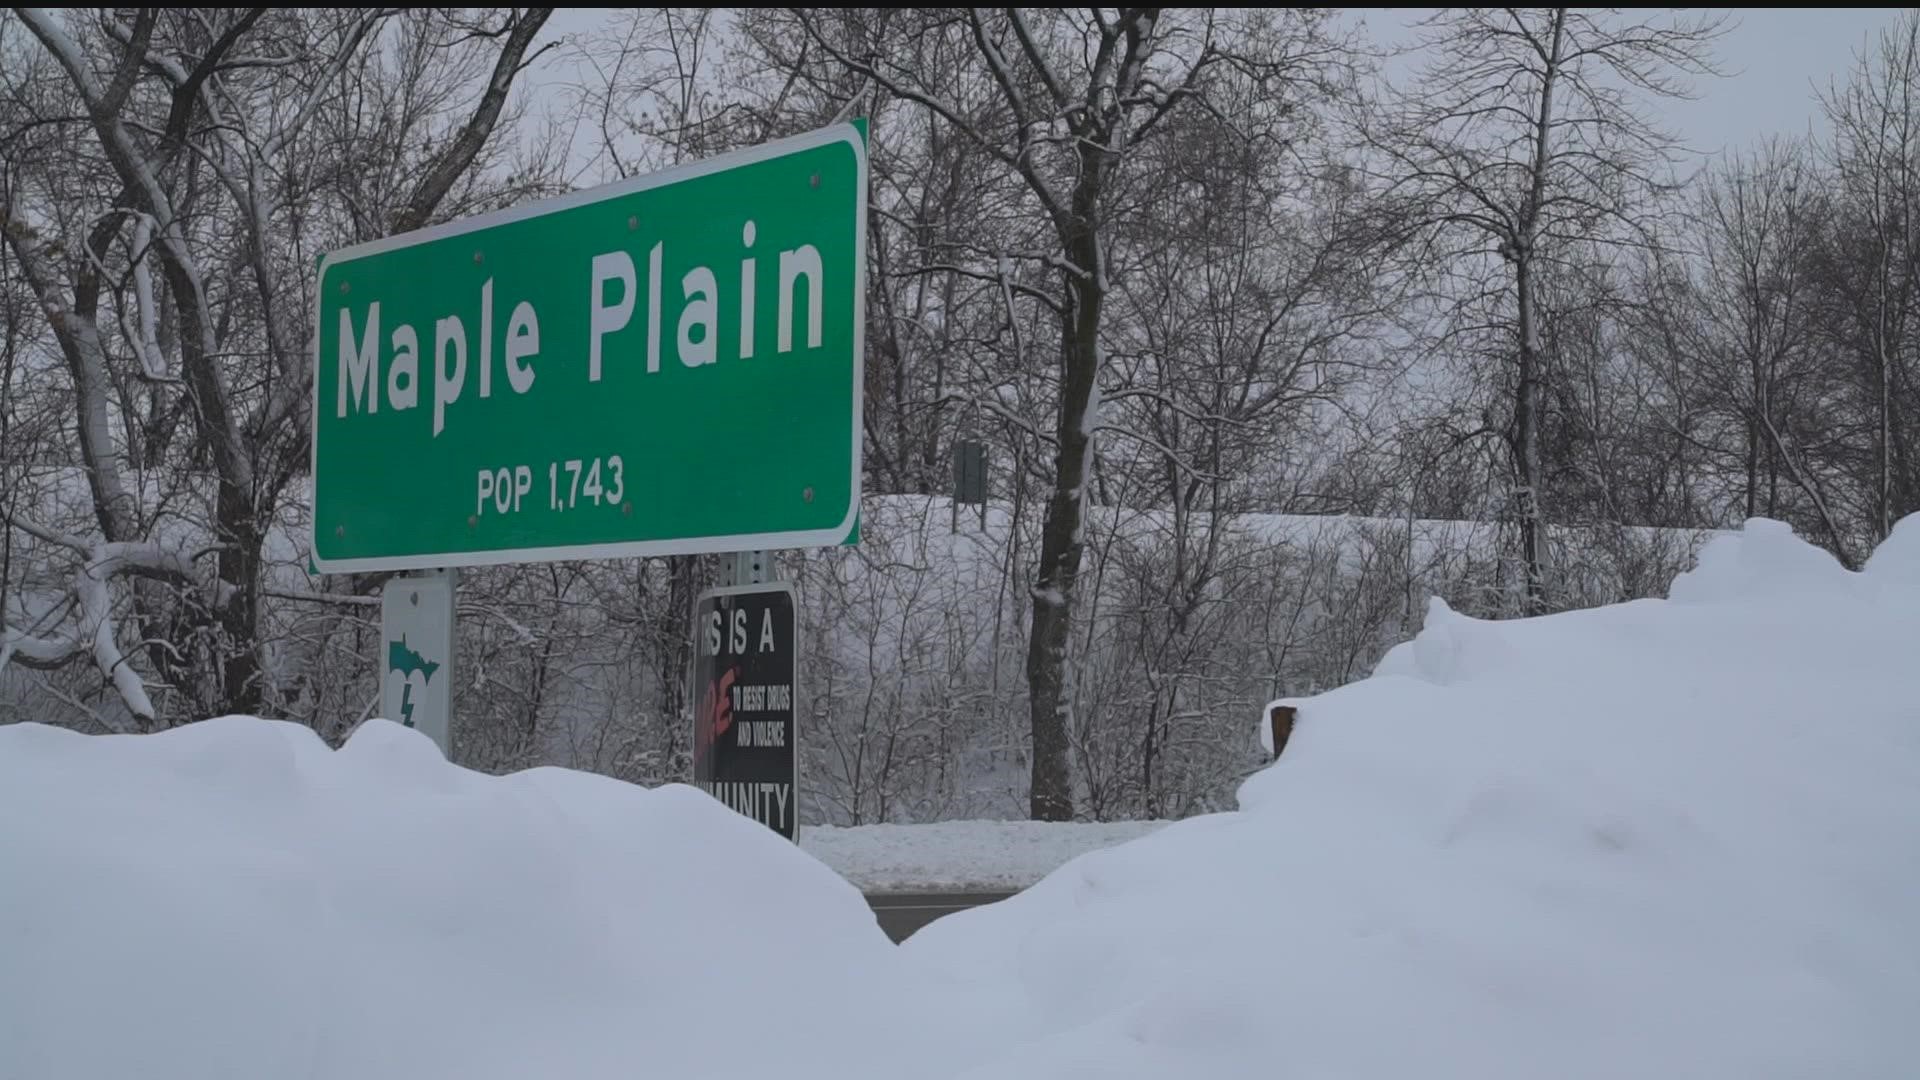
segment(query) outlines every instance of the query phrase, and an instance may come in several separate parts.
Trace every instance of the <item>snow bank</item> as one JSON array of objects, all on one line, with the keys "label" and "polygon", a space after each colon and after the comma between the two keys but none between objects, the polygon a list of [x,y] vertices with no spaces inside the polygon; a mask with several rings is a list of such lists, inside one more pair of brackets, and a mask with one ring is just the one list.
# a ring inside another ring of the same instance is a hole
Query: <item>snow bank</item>
[{"label": "snow bank", "polygon": [[1104,823],[1055,823],[1024,821],[951,821],[908,825],[879,824],[853,827],[803,826],[800,835],[800,846],[865,892],[1012,891],[1028,887],[1077,856],[1145,836],[1166,824],[1158,821],[1128,821]]},{"label": "snow bank", "polygon": [[1920,513],[1897,522],[1890,535],[1870,557],[1864,567],[1865,576],[1875,585],[1896,583],[1911,586],[1920,586]]},{"label": "snow bank", "polygon": [[1920,1051],[1920,617],[1920,547],[1912,518],[1858,575],[1769,522],[1715,540],[1664,599],[1522,621],[1483,623],[1434,604],[1425,631],[1393,652],[1373,678],[1295,704],[1301,709],[1284,758],[1242,786],[1241,811],[1179,822],[1136,842],[1081,857],[1015,899],[932,923],[901,949],[946,977],[1008,994],[1006,1042],[977,1077],[1463,1077],[1884,1078],[1911,1076]]},{"label": "snow bank", "polygon": [[[1736,601],[1803,591],[1820,592],[1852,587],[1855,579],[1846,573],[1832,554],[1799,540],[1785,523],[1763,519],[1749,520],[1740,536],[1722,538],[1708,544],[1700,553],[1695,568],[1677,576],[1668,594],[1672,600],[1686,602]],[[1897,552],[1888,552],[1897,562]]]},{"label": "snow bank", "polygon": [[[689,786],[651,790],[550,768],[497,779],[449,766],[424,736],[381,720],[364,725],[337,753],[296,725],[232,717],[152,736],[90,737],[32,724],[0,728],[0,1029],[0,1077],[45,1080],[242,1077],[387,1078],[908,1075],[935,1036],[911,1024],[901,960],[855,889],[792,845]],[[795,1073],[794,1062],[833,1066]]]},{"label": "snow bank", "polygon": [[[1013,900],[941,919],[893,948],[851,884],[806,852],[685,786],[647,790],[556,769],[492,778],[448,766],[419,734],[374,721],[336,753],[292,726],[229,717],[158,736],[92,738],[32,725],[0,730],[0,1078],[122,1080],[126,1077],[486,1078],[497,1077],[1158,1077],[1389,1080],[1908,1078],[1920,1049],[1920,536],[1912,519],[1855,575],[1765,522],[1714,542],[1669,597],[1519,622],[1483,623],[1435,603],[1421,635],[1392,652],[1373,678],[1295,704],[1301,709],[1284,758],[1242,786],[1239,811],[1180,821],[1069,861]],[[812,848],[832,860],[887,847],[885,831],[821,830]]]}]

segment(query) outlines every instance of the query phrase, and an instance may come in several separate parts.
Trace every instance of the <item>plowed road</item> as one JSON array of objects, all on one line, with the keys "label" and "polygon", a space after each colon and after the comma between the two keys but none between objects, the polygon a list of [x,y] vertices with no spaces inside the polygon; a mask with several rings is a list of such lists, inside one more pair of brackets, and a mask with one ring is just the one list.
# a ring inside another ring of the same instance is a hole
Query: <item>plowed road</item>
[{"label": "plowed road", "polygon": [[897,893],[867,894],[867,900],[875,912],[882,928],[896,944],[934,920],[954,912],[1003,900],[1011,896],[1012,892],[978,892],[974,893]]}]

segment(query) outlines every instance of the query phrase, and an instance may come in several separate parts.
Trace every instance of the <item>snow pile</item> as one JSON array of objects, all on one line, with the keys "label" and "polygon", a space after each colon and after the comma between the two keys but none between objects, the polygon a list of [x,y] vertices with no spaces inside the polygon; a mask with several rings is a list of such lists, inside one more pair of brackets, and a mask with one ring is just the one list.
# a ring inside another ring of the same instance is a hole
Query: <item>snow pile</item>
[{"label": "snow pile", "polygon": [[1920,514],[1914,514],[1896,523],[1889,536],[1868,560],[1864,569],[1868,579],[1878,585],[1900,584],[1910,586],[1920,586]]},{"label": "snow pile", "polygon": [[909,825],[879,824],[853,827],[805,826],[800,831],[800,846],[866,892],[979,892],[1012,891],[1026,888],[1077,856],[1142,837],[1167,824],[1159,821],[1130,821],[1099,823],[1055,823],[1024,821],[952,821]]},{"label": "snow pile", "polygon": [[1389,655],[1374,678],[1304,701],[1283,759],[1242,786],[1240,812],[1178,822],[1139,841],[1079,858],[1018,898],[932,923],[901,948],[935,972],[1005,995],[1005,1044],[974,1076],[1004,1078],[1077,1076],[1590,1078],[1878,1078],[1911,1077],[1920,1049],[1920,721],[1920,522],[1911,518],[1858,575],[1769,522],[1714,541],[1671,597],[1512,623],[1476,622],[1434,603],[1424,632]]},{"label": "snow pile", "polygon": [[[374,721],[336,753],[293,726],[229,717],[158,736],[91,738],[31,725],[0,730],[0,1077],[61,1080],[295,1076],[313,1078],[671,1077],[1292,1078],[1887,1080],[1912,1076],[1920,1050],[1920,552],[1915,518],[1854,575],[1768,522],[1715,541],[1665,598],[1506,624],[1476,621],[1434,603],[1422,634],[1391,652],[1374,678],[1304,701],[1283,759],[1242,786],[1240,811],[1166,824],[1137,839],[1076,857],[1012,900],[939,920],[893,948],[852,885],[804,851],[689,787],[648,790],[555,769],[493,779],[448,766],[419,734]],[[822,831],[812,850],[876,867],[885,832]]]},{"label": "snow pile", "polygon": [[544,769],[496,779],[449,766],[424,736],[384,721],[368,722],[336,753],[303,727],[238,717],[216,719],[160,735],[90,737],[31,724],[0,728],[0,1031],[0,1077],[45,1080],[233,1078],[474,1078],[794,1075],[793,1061],[834,1063],[823,1075],[903,1077],[935,1039],[912,1024],[900,958],[856,890],[788,842],[689,786],[646,790],[591,775]]}]

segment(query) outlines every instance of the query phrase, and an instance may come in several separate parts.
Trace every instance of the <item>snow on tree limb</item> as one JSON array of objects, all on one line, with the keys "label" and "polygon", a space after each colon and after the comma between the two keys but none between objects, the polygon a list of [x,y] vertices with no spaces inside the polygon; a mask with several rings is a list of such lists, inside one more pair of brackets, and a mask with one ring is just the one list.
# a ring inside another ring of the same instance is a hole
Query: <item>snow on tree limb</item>
[{"label": "snow on tree limb", "polygon": [[[6,523],[36,538],[74,552],[83,560],[72,576],[69,592],[78,609],[72,634],[48,635],[0,626],[0,668],[16,657],[25,667],[50,668],[62,666],[86,653],[135,717],[144,724],[153,721],[157,715],[144,683],[115,638],[111,581],[121,577],[145,577],[185,585],[197,585],[201,576],[195,572],[195,558],[208,552],[193,553],[151,542],[104,542],[92,544],[48,526],[16,515],[1,515]],[[233,586],[215,581],[216,603],[224,603]]]},{"label": "snow on tree limb", "polygon": [[146,257],[152,242],[152,216],[141,213],[136,219],[131,267],[135,290],[138,333],[127,336],[147,377],[154,380],[167,379],[165,360],[157,338],[158,314],[150,266]]},{"label": "snow on tree limb", "polygon": [[96,134],[107,157],[138,206],[153,216],[159,232],[159,249],[183,324],[181,338],[188,379],[198,400],[197,416],[207,431],[223,481],[239,492],[254,489],[252,460],[244,452],[234,418],[230,391],[212,359],[219,352],[218,341],[210,316],[203,274],[193,257],[169,196],[150,163],[138,150],[114,102],[102,93],[78,45],[41,9],[17,9],[24,23],[66,72],[87,107]]},{"label": "snow on tree limb", "polygon": [[28,285],[50,325],[74,379],[80,449],[102,530],[110,540],[133,534],[133,504],[120,471],[108,418],[107,389],[110,384],[105,349],[98,327],[90,313],[78,310],[55,290],[52,268],[47,265],[40,236],[8,205],[0,203],[0,229],[23,270]]},{"label": "snow on tree limb", "polygon": [[74,638],[36,635],[0,626],[0,668],[7,659],[17,658],[23,667],[48,668],[61,666],[70,661],[81,645]]}]

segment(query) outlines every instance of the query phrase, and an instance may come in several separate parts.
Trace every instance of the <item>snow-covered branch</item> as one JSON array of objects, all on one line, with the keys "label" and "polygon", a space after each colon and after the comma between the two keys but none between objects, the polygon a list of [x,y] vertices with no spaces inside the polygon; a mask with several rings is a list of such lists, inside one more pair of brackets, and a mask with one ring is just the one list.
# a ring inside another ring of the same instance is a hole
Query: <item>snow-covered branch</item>
[{"label": "snow-covered branch", "polygon": [[380,597],[358,595],[284,590],[268,588],[262,590],[263,595],[289,601],[345,607],[368,608],[377,608],[381,602]]},{"label": "snow-covered branch", "polygon": [[58,667],[69,661],[80,650],[80,643],[70,636],[40,636],[0,625],[0,668],[4,668],[7,661],[17,658],[23,666],[41,668]]},{"label": "snow-covered branch", "polygon": [[1092,433],[1107,433],[1129,437],[1158,451],[1173,466],[1191,476],[1204,480],[1217,480],[1225,478],[1197,467],[1177,451],[1163,442],[1133,427],[1098,424],[1091,428]]},{"label": "snow-covered branch", "polygon": [[80,539],[50,527],[8,514],[0,514],[0,521],[4,521],[41,540],[66,548],[84,556],[91,553],[90,547]]},{"label": "snow-covered branch", "polygon": [[148,160],[142,155],[116,106],[101,90],[81,49],[44,9],[15,9],[28,28],[66,72],[86,106],[102,148],[129,195],[155,219],[163,262],[169,274],[175,304],[184,325],[181,337],[189,381],[198,400],[196,414],[203,425],[224,481],[237,491],[252,491],[254,478],[251,460],[243,451],[225,379],[209,358],[219,350],[203,275],[192,253],[170,197]]},{"label": "snow-covered branch", "polygon": [[[0,626],[0,667],[15,658],[27,667],[56,668],[77,659],[82,653],[89,655],[102,675],[113,687],[132,715],[145,724],[157,716],[147,689],[115,638],[111,581],[122,576],[146,577],[190,586],[199,580],[194,564],[197,555],[151,542],[104,542],[92,545],[59,530],[16,515],[4,515],[6,523],[38,539],[67,549],[83,557],[68,586],[75,621],[71,631],[51,634]],[[232,586],[216,581],[216,603],[223,603]]]},{"label": "snow-covered branch", "polygon": [[158,315],[150,267],[147,257],[152,241],[152,219],[150,215],[139,214],[136,219],[131,260],[131,270],[135,292],[138,333],[128,335],[128,340],[136,353],[147,378],[158,381],[167,379],[165,360],[160,348],[157,335]]},{"label": "snow-covered branch", "polygon": [[1031,64],[1047,89],[1056,109],[1065,109],[1069,103],[1069,98],[1062,85],[1038,47],[1023,16],[1018,8],[1009,7],[1006,12],[1017,39]]},{"label": "snow-covered branch", "polygon": [[110,539],[132,534],[134,506],[118,465],[108,417],[108,374],[105,348],[95,319],[59,294],[54,284],[54,271],[45,257],[47,247],[35,231],[7,205],[0,202],[0,230],[17,259],[32,294],[53,331],[74,380],[79,448],[102,529]]}]

